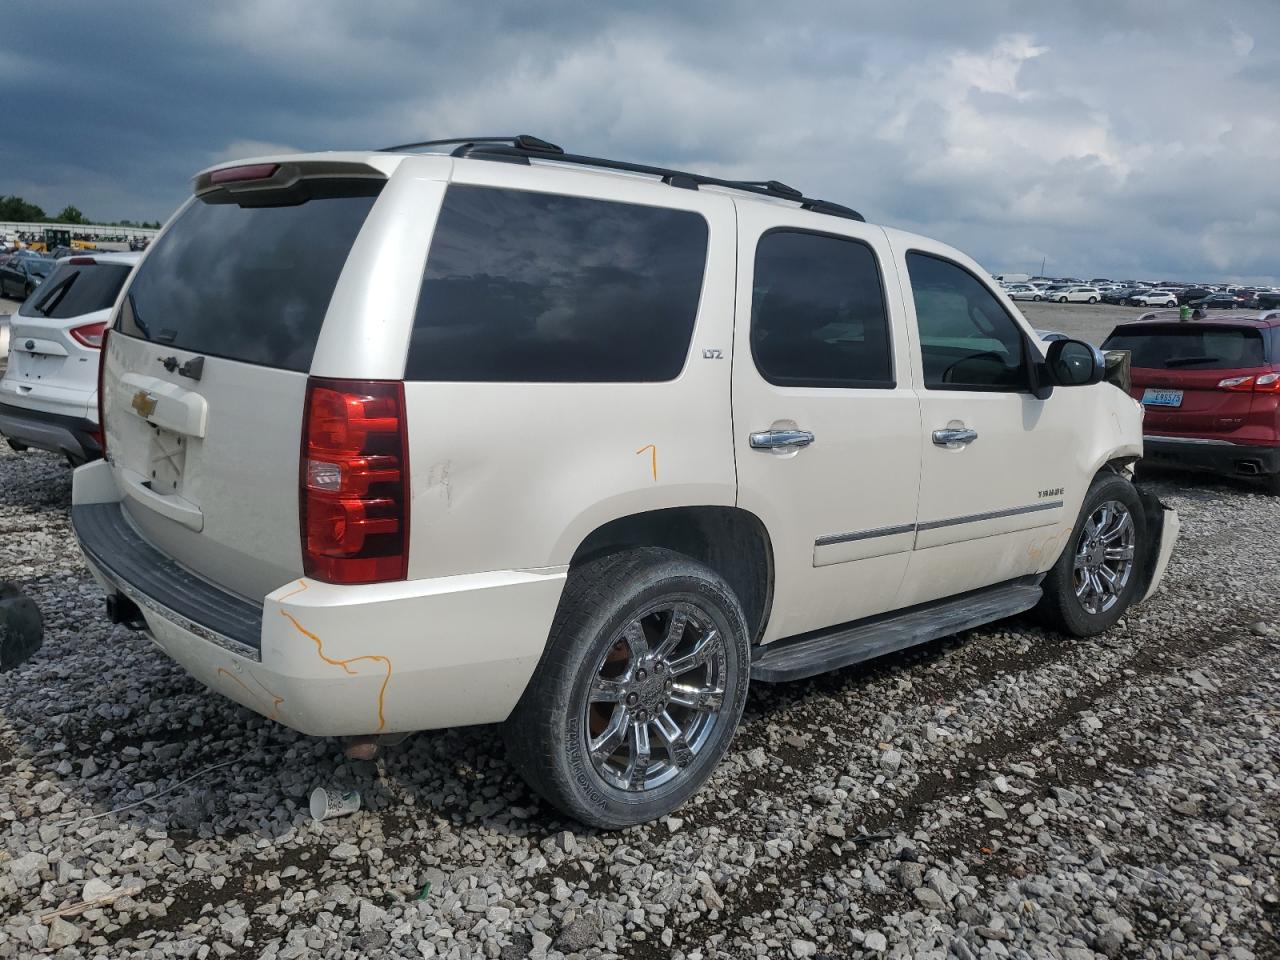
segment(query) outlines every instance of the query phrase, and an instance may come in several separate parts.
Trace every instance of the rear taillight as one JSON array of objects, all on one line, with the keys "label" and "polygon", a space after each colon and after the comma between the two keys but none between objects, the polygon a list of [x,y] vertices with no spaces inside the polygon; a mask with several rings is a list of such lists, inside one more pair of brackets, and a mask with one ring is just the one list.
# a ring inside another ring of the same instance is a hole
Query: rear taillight
[{"label": "rear taillight", "polygon": [[107,327],[107,322],[97,322],[72,328],[69,333],[77,342],[87,347],[101,350]]},{"label": "rear taillight", "polygon": [[97,387],[98,438],[103,458],[107,456],[104,391],[104,371],[106,360],[106,351],[109,328],[105,328],[102,333],[101,338],[100,354],[98,358]]},{"label": "rear taillight", "polygon": [[1270,373],[1255,376],[1250,375],[1227,378],[1220,381],[1217,385],[1218,389],[1236,392],[1249,392],[1280,393],[1280,373]]},{"label": "rear taillight", "polygon": [[408,456],[403,382],[395,381],[365,381],[310,378],[307,383],[300,469],[300,524],[305,575],[327,582],[349,584],[401,580],[407,577],[409,508],[408,493]]},{"label": "rear taillight", "polygon": [[1218,389],[1240,392],[1251,392],[1253,388],[1254,376],[1239,376],[1223,379],[1217,385]]}]

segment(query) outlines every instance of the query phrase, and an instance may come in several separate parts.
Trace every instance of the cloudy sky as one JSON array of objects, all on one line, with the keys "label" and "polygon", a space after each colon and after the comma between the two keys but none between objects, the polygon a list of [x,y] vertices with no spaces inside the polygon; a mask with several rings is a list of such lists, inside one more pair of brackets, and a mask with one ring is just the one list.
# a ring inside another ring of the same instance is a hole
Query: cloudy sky
[{"label": "cloudy sky", "polygon": [[755,179],[773,178],[861,210],[870,220],[912,229],[958,245],[995,271],[1046,271],[1053,275],[1280,281],[1280,0],[919,0],[771,3],[648,0],[642,4],[521,0],[439,3],[416,0],[230,0],[204,4],[95,1],[7,4],[0,54],[6,135],[0,139],[0,194],[19,194],[53,212],[72,202],[94,218],[165,219],[186,194],[191,173],[212,162],[280,149],[357,148],[452,135],[533,133],[573,150]]}]

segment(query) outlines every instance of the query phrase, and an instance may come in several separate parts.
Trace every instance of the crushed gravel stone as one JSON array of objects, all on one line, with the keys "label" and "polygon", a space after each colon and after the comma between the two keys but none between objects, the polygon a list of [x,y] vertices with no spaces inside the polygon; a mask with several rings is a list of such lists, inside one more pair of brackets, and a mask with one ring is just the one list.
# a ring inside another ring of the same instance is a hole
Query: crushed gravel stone
[{"label": "crushed gravel stone", "polygon": [[[1161,592],[1101,639],[1068,643],[1020,617],[809,682],[753,687],[736,744],[706,789],[670,818],[612,834],[581,829],[542,805],[511,771],[494,727],[420,733],[371,762],[345,762],[335,741],[303,737],[205,690],[140,634],[110,625],[69,531],[70,471],[56,457],[0,449],[0,574],[38,603],[46,643],[29,662],[0,677],[0,958],[360,958],[903,958],[1280,958],[1280,550],[1280,501],[1240,483],[1166,476],[1150,482],[1182,516],[1182,537]],[[356,787],[362,806],[355,814],[315,825],[306,809],[312,788]]]}]

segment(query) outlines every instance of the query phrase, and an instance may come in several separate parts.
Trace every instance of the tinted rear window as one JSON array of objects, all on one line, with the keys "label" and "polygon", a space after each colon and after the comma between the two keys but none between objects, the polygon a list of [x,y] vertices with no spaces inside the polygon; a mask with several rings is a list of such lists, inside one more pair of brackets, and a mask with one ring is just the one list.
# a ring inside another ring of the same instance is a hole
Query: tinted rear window
[{"label": "tinted rear window", "polygon": [[68,264],[60,264],[34,295],[23,304],[19,311],[21,315],[64,319],[79,316],[108,308],[112,306],[131,269],[130,265],[113,263],[89,264]]},{"label": "tinted rear window", "polygon": [[406,379],[444,381],[585,382],[661,381],[676,378],[685,363],[697,311],[706,257],[708,230],[704,217],[692,212],[551,194],[454,184],[448,188],[428,257],[406,368]]},{"label": "tinted rear window", "polygon": [[186,350],[261,365],[305,372],[309,369],[328,304],[353,243],[382,185],[378,180],[329,185],[325,196],[290,206],[241,207],[233,203],[211,203],[197,199],[156,242],[129,287],[120,321],[121,332]]},{"label": "tinted rear window", "polygon": [[1103,350],[1130,350],[1132,367],[1161,369],[1180,368],[1191,370],[1200,369],[1230,369],[1260,366],[1265,362],[1263,340],[1258,330],[1245,328],[1178,325],[1144,327],[1140,329],[1117,329],[1103,344]]}]

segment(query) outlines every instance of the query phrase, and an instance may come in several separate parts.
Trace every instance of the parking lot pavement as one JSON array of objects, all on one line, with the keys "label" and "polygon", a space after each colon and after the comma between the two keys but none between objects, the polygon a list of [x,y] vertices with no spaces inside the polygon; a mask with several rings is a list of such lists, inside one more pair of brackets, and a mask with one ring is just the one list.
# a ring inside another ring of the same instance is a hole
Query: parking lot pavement
[{"label": "parking lot pavement", "polygon": [[1018,301],[1017,306],[1032,325],[1038,330],[1053,330],[1099,345],[1118,323],[1137,318],[1151,308],[1095,304],[1071,303],[1065,304],[1029,301]]},{"label": "parking lot pavement", "polygon": [[[71,474],[56,457],[0,450],[0,572],[36,599],[46,619],[46,647],[0,683],[0,957],[58,956],[427,957],[623,956],[644,958],[865,956],[1276,957],[1280,863],[1280,554],[1274,549],[1280,502],[1237,483],[1160,479],[1154,485],[1183,516],[1183,534],[1161,593],[1100,639],[1067,643],[1022,617],[809,682],[754,687],[732,752],[706,789],[670,819],[610,834],[578,828],[535,800],[508,765],[493,727],[421,733],[372,763],[343,762],[336,742],[302,737],[200,687],[143,636],[112,625],[72,543],[67,514]],[[305,809],[311,788],[334,784],[358,787],[364,806],[354,815],[313,826]]]}]

